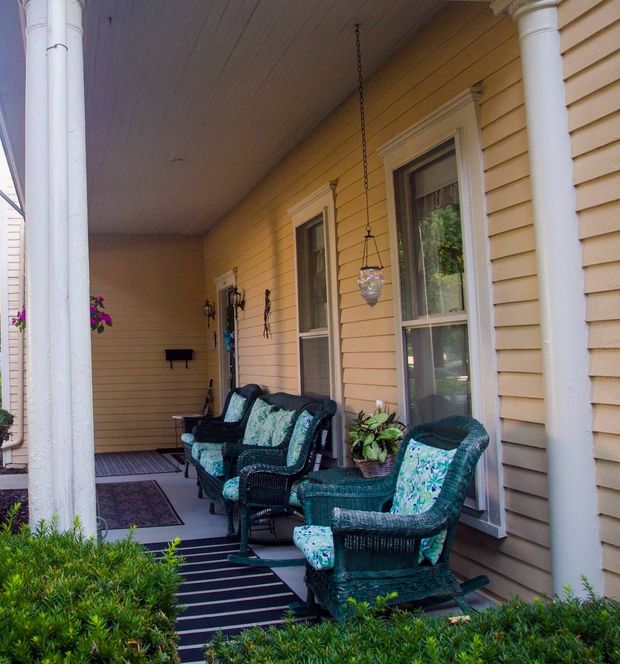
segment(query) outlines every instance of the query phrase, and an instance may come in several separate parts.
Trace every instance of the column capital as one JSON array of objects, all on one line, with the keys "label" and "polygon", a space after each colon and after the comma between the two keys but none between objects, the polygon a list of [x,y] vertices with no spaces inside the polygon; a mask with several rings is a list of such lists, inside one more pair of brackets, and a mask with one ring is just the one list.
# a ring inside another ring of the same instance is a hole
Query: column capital
[{"label": "column capital", "polygon": [[542,9],[553,7],[559,5],[559,0],[493,0],[490,4],[491,8],[495,15],[509,15],[515,19],[527,13]]}]

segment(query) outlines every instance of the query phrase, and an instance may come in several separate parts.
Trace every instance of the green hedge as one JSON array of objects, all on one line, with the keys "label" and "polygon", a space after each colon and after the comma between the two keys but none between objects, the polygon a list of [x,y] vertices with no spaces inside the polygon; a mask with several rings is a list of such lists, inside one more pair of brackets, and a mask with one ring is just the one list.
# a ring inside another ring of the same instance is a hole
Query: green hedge
[{"label": "green hedge", "polygon": [[130,539],[112,543],[100,543],[82,536],[77,526],[70,532],[59,534],[49,525],[42,523],[32,535],[25,525],[17,534],[11,534],[9,522],[0,530],[0,664],[41,662],[68,664],[90,662],[177,662],[175,625],[176,611],[175,593],[180,579],[174,551],[178,542],[172,543],[162,561],[158,561],[140,545]]},{"label": "green hedge", "polygon": [[528,604],[518,599],[471,616],[468,622],[452,622],[447,618],[431,618],[397,610],[386,616],[363,605],[357,605],[357,617],[343,623],[325,621],[317,625],[290,622],[282,629],[272,628],[265,630],[254,628],[230,639],[219,635],[206,649],[205,658],[210,664],[228,664],[400,664],[616,664],[620,663],[620,604],[592,596],[586,601],[580,601],[567,592],[563,599],[549,602],[541,600]]}]

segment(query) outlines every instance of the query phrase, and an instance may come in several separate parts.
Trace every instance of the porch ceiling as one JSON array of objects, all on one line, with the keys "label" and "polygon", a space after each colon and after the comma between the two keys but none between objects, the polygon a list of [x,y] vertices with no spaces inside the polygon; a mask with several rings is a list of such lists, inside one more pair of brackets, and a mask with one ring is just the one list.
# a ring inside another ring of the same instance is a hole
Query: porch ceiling
[{"label": "porch ceiling", "polygon": [[[438,0],[125,0],[98,0],[85,3],[85,80],[90,230],[99,233],[201,233],[234,206],[302,139],[356,87],[353,23],[361,22],[365,73],[369,74],[415,32],[442,3]],[[0,0],[0,108],[19,179],[23,182],[23,156],[24,56],[17,0]]]}]

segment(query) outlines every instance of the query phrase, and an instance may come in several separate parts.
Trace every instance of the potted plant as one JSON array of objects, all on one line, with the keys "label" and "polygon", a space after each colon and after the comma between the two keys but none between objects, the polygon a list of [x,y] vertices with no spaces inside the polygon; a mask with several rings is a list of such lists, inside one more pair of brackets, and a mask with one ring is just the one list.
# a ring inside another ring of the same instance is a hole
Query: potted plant
[{"label": "potted plant", "polygon": [[365,477],[372,477],[386,475],[390,472],[396,452],[404,435],[404,426],[396,420],[396,414],[388,412],[381,407],[377,407],[373,414],[366,414],[362,409],[348,427],[352,456],[355,463]]},{"label": "potted plant", "polygon": [[14,420],[14,416],[8,411],[0,408],[0,445],[9,438],[9,430],[12,425]]}]

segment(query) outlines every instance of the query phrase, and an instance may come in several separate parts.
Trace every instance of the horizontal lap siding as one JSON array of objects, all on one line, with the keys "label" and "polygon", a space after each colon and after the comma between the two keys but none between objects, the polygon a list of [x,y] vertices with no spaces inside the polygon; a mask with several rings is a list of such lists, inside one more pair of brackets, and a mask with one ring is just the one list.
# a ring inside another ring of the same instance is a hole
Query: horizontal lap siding
[{"label": "horizontal lap siding", "polygon": [[[376,399],[397,404],[394,310],[384,171],[378,148],[458,94],[482,81],[482,123],[496,309],[504,439],[509,447],[506,469],[509,537],[501,542],[464,526],[459,536],[454,557],[456,569],[466,574],[487,573],[491,578],[491,593],[504,598],[515,592],[527,597],[550,590],[547,493],[542,416],[540,338],[526,140],[517,35],[510,19],[494,17],[487,6],[473,3],[452,3],[428,23],[413,40],[368,80],[366,92],[369,159],[370,217],[385,269],[386,285],[380,302],[372,309],[361,301],[356,283],[362,252],[365,220],[357,98],[349,97],[240,204],[205,236],[206,296],[215,299],[215,277],[237,267],[237,283],[246,291],[246,310],[239,315],[240,383],[258,382],[273,390],[297,390],[296,310],[292,222],[286,210],[329,181],[337,179],[336,198],[338,278],[344,405],[347,417],[361,409],[372,409]],[[266,287],[272,292],[272,339],[261,337],[263,293]],[[217,353],[209,354],[210,375],[217,371]]]},{"label": "horizontal lap siding", "polygon": [[615,0],[594,1],[564,0],[559,10],[564,68],[572,146],[577,205],[579,216],[586,290],[592,388],[594,444],[599,492],[600,532],[602,541],[606,594],[620,600],[620,477],[620,115],[620,4]]},{"label": "horizontal lap siding", "polygon": [[503,467],[504,473],[507,538],[501,542],[482,535],[466,527],[457,546],[457,558],[466,574],[474,574],[481,561],[487,568],[492,581],[492,590],[503,598],[515,593],[527,598],[539,593],[551,591],[543,387],[538,291],[525,116],[518,43],[516,37],[507,44],[504,64],[484,81],[480,109],[481,138],[484,162],[496,334]]},{"label": "horizontal lap siding", "polygon": [[[158,236],[97,235],[90,238],[91,293],[105,297],[106,311],[112,316],[114,325],[102,334],[92,334],[95,443],[97,452],[124,451],[168,447],[175,444],[172,415],[201,411],[207,389],[207,329],[202,307],[204,300],[204,277],[201,239],[196,237]],[[184,362],[175,362],[172,370],[164,358],[164,348],[192,348],[195,356],[186,370]]]},{"label": "horizontal lap siding", "polygon": [[[23,375],[23,395],[24,405],[23,418],[24,444],[11,450],[11,465],[24,465],[28,462],[27,443],[27,423],[26,410],[27,406],[26,389],[26,375],[25,364],[27,357],[25,334],[18,331],[13,326],[9,326],[9,342],[6,347],[9,353],[10,373],[10,401],[2,404],[4,408],[11,411],[14,415],[14,421],[11,440],[15,440],[19,427],[20,371]],[[24,292],[25,266],[23,262],[24,225],[22,217],[12,208],[6,206],[7,236],[8,296],[8,311],[2,314],[8,317],[14,316],[17,311],[22,309],[24,302]],[[24,364],[20,366],[19,357],[19,343],[24,343]],[[7,192],[13,200],[18,200],[11,182]]]}]

